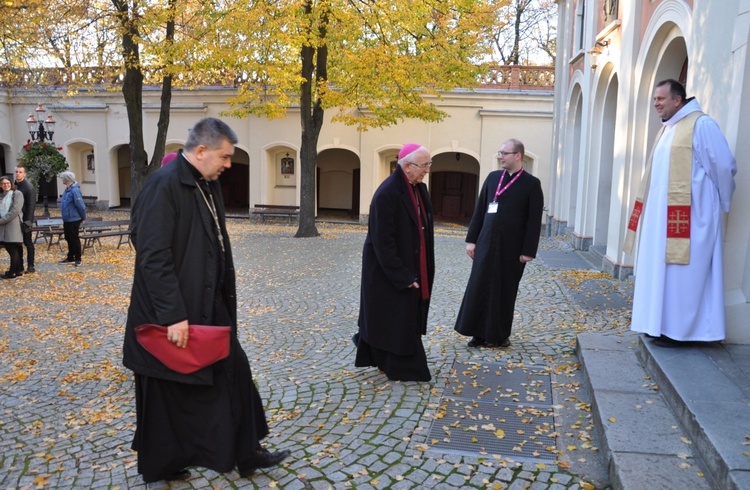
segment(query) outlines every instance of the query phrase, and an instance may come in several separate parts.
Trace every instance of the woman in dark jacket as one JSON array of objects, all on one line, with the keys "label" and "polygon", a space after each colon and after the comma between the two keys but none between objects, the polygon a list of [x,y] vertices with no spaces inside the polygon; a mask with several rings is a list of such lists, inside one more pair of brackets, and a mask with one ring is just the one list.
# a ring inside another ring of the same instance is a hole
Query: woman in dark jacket
[{"label": "woman in dark jacket", "polygon": [[23,239],[20,214],[24,203],[24,198],[22,193],[16,190],[9,178],[4,176],[0,178],[0,241],[5,247],[10,257],[10,268],[4,275],[0,276],[3,279],[11,279],[23,275],[22,251],[23,243]]},{"label": "woman in dark jacket", "polygon": [[74,262],[76,266],[80,266],[82,249],[79,234],[80,228],[86,219],[86,210],[79,184],[75,180],[75,173],[68,171],[60,173],[60,177],[66,188],[62,196],[61,203],[61,210],[63,222],[64,237],[68,245],[68,251],[66,259],[59,261],[62,263],[70,263]]}]

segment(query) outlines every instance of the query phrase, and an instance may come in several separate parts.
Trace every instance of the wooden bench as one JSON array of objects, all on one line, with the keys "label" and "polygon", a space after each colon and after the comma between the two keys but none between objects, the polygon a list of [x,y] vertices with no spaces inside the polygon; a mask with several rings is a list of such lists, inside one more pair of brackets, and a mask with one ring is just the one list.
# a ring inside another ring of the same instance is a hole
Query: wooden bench
[{"label": "wooden bench", "polygon": [[40,237],[41,238],[48,243],[48,250],[52,244],[57,243],[60,247],[59,242],[63,234],[63,222],[62,218],[54,218],[40,219],[36,220],[35,226],[32,226],[32,233],[34,233],[33,241],[36,243]]},{"label": "wooden bench", "polygon": [[[82,196],[83,201],[85,206],[88,208],[93,207],[96,203],[98,199],[98,196]],[[60,205],[62,196],[57,197],[57,202],[58,208]]]},{"label": "wooden bench", "polygon": [[[63,222],[62,218],[50,218],[46,219],[38,219],[36,222],[36,226],[32,227],[32,232],[36,232],[34,239],[35,244],[39,237],[40,237],[46,241],[49,249],[55,244],[62,250],[62,244],[60,243],[64,235]],[[89,217],[83,227],[89,225],[89,222],[102,222],[102,217]]]},{"label": "wooden bench", "polygon": [[81,232],[79,236],[82,242],[82,253],[88,248],[92,248],[95,254],[98,253],[96,247],[97,243],[101,246],[100,238],[111,237],[118,237],[117,250],[124,244],[127,244],[130,249],[133,249],[131,241],[130,230],[130,220],[96,221],[89,222],[88,220],[81,228]]},{"label": "wooden bench", "polygon": [[299,216],[299,206],[279,205],[255,204],[252,213],[254,215],[259,215],[261,218],[261,222],[265,222],[266,217],[283,217],[288,218],[290,223]]}]

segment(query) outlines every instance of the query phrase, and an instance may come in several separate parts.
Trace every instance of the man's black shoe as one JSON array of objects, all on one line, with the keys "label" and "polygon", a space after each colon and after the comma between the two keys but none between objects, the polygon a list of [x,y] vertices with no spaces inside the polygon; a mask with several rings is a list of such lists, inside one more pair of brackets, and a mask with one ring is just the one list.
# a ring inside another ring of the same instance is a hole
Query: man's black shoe
[{"label": "man's black shoe", "polygon": [[507,338],[503,340],[498,344],[498,347],[502,348],[506,348],[511,346],[511,342],[510,342],[509,338]]},{"label": "man's black shoe", "polygon": [[483,339],[479,337],[473,337],[468,343],[469,348],[470,347],[478,347],[486,345],[486,341]]},{"label": "man's black shoe", "polygon": [[60,259],[59,263],[73,263],[74,261],[74,259],[66,259],[68,258],[61,260]]},{"label": "man's black shoe", "polygon": [[81,266],[81,260],[76,260],[74,266],[75,264],[75,267]]},{"label": "man's black shoe", "polygon": [[35,273],[35,267],[33,266],[31,266],[27,268],[26,271],[27,275],[29,273]]},{"label": "man's black shoe", "polygon": [[144,482],[148,484],[148,483],[152,483],[163,480],[168,482],[171,481],[183,481],[188,479],[191,477],[191,473],[188,469],[183,469],[178,471],[164,477],[153,480],[148,480],[144,477]]},{"label": "man's black shoe", "polygon": [[183,469],[172,474],[164,478],[165,481],[183,481],[189,479],[191,475],[190,471],[186,469]]},{"label": "man's black shoe", "polygon": [[250,477],[257,469],[275,466],[282,462],[290,453],[289,449],[273,453],[264,448],[259,448],[253,452],[252,458],[248,461],[246,466],[242,468],[238,468],[238,471],[241,477],[246,478]]},{"label": "man's black shoe", "polygon": [[678,347],[689,346],[691,342],[683,341],[679,341],[671,338],[664,335],[661,336],[653,340],[653,344],[662,347]]}]

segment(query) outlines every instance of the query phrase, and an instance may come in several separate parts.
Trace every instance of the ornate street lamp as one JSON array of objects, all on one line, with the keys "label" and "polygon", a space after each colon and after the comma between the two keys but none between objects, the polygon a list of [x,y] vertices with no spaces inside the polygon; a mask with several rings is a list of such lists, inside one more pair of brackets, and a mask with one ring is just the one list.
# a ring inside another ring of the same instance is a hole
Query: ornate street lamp
[{"label": "ornate street lamp", "polygon": [[30,133],[31,141],[37,141],[42,142],[46,140],[52,142],[53,134],[54,134],[55,122],[51,114],[47,115],[46,121],[44,118],[46,110],[40,102],[35,110],[37,117],[35,118],[33,113],[30,113],[26,122]]},{"label": "ornate street lamp", "polygon": [[[35,118],[34,113],[30,113],[26,121],[30,136],[31,142],[37,142],[42,143],[46,141],[54,145],[53,138],[56,123],[50,112],[47,116],[45,121],[45,115],[46,111],[40,102],[35,110],[37,117]],[[44,206],[43,217],[49,217],[49,212],[48,197],[45,192],[43,199]]]}]

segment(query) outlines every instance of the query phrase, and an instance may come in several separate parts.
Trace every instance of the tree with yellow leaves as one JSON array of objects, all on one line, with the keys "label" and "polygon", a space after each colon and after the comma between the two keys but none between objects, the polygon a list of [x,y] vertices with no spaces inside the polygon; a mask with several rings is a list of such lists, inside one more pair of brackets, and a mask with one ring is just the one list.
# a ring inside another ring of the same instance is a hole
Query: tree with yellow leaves
[{"label": "tree with yellow leaves", "polygon": [[[438,122],[446,116],[434,103],[443,93],[458,87],[473,87],[481,70],[481,62],[491,50],[490,30],[498,8],[505,1],[461,0],[315,0],[251,1],[243,8],[236,4],[217,20],[215,41],[226,65],[249,75],[248,81],[240,86],[238,95],[230,100],[233,115],[264,115],[271,118],[285,115],[288,108],[299,106],[301,122],[301,175],[300,220],[296,237],[315,236],[315,171],[317,163],[317,144],[326,109],[336,110],[333,120],[355,126],[359,131],[387,126],[408,118]],[[238,25],[250,27],[240,32],[235,31]]]},{"label": "tree with yellow leaves", "polygon": [[[97,67],[102,76],[79,79],[77,83],[107,85],[118,79],[113,73],[123,73],[122,90],[126,102],[130,133],[132,195],[134,199],[144,181],[158,165],[164,152],[172,87],[178,84],[197,86],[223,80],[241,80],[237,95],[229,100],[231,116],[283,117],[291,106],[301,108],[301,192],[299,236],[315,236],[315,174],[318,140],[326,109],[336,110],[333,120],[356,126],[359,131],[387,126],[408,118],[439,122],[445,115],[434,102],[444,93],[458,87],[473,87],[491,50],[491,27],[504,0],[222,0],[207,3],[190,0],[56,0],[51,4],[31,3],[26,18],[36,18],[66,3],[68,18],[43,37],[25,36],[20,49],[11,55],[17,61],[30,51],[44,54],[36,59],[71,71],[82,66]],[[163,88],[155,148],[150,163],[143,143],[142,92],[144,82]],[[97,60],[114,66],[97,65]]]}]

